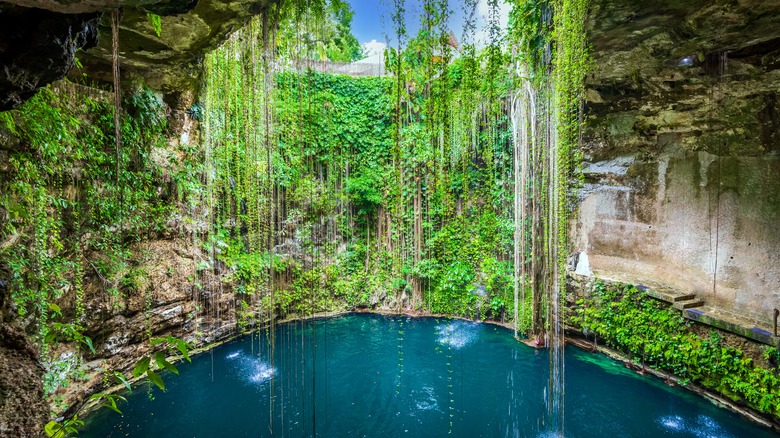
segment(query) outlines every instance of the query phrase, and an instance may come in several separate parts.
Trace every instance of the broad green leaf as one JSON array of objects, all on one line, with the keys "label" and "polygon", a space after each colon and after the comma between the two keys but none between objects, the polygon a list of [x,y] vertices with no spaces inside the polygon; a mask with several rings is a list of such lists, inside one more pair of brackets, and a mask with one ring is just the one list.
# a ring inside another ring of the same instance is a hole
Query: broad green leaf
[{"label": "broad green leaf", "polygon": [[135,366],[132,372],[134,377],[139,377],[149,369],[150,361],[151,359],[148,355],[140,360]]},{"label": "broad green leaf", "polygon": [[175,342],[177,348],[188,362],[191,362],[191,358],[189,357],[188,350],[188,346],[186,342],[180,339],[176,339]]},{"label": "broad green leaf", "polygon": [[146,373],[150,381],[160,388],[160,389],[164,391],[165,390],[165,386],[163,381],[161,377],[156,373],[150,369],[147,369]]},{"label": "broad green leaf", "polygon": [[155,360],[159,368],[163,368],[177,375],[179,374],[178,370],[174,365],[167,361],[165,356],[163,352],[157,352],[155,355]]},{"label": "broad green leaf", "polygon": [[45,432],[48,437],[55,438],[65,438],[65,427],[59,423],[51,421],[45,425]]},{"label": "broad green leaf", "polygon": [[165,354],[161,351],[156,351],[154,355],[154,359],[159,369],[160,368],[165,368],[164,364],[166,361]]},{"label": "broad green leaf", "polygon": [[115,372],[114,376],[116,380],[122,383],[128,390],[132,392],[132,389],[130,384],[129,383],[121,373]]},{"label": "broad green leaf", "polygon": [[53,312],[60,316],[61,316],[61,309],[57,304],[53,303],[48,303],[48,308]]},{"label": "broad green leaf", "polygon": [[164,364],[166,370],[167,370],[177,375],[179,374],[178,370],[174,365],[169,362],[166,361]]},{"label": "broad green leaf", "polygon": [[107,403],[104,403],[103,406],[108,408],[116,412],[121,415],[122,415],[122,411],[118,409],[116,402],[116,400],[112,399],[108,399]]}]

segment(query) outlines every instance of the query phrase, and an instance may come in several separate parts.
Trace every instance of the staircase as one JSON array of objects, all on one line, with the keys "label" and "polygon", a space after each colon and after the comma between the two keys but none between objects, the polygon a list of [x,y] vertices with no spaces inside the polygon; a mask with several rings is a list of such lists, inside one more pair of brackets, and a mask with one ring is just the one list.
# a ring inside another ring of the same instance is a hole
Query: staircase
[{"label": "staircase", "polygon": [[704,302],[696,297],[696,295],[691,293],[686,294],[678,295],[672,298],[673,307],[679,310],[683,310],[695,308],[703,306]]}]

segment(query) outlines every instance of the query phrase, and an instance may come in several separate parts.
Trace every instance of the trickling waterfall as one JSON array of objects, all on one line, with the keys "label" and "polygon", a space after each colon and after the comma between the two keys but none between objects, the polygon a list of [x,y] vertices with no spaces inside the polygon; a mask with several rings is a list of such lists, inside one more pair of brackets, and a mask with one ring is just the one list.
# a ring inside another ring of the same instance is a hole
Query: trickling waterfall
[{"label": "trickling waterfall", "polygon": [[526,314],[526,301],[525,296],[527,276],[527,265],[526,260],[528,224],[529,186],[530,176],[530,151],[534,149],[532,142],[536,139],[536,107],[537,93],[528,79],[524,66],[520,65],[517,74],[521,81],[520,91],[513,97],[510,109],[511,115],[513,141],[514,203],[514,301],[515,312],[514,317],[514,330],[517,337],[519,328],[525,331],[529,329],[527,321],[519,319]]},{"label": "trickling waterfall", "polygon": [[[556,0],[540,5],[525,4],[525,18],[546,24],[524,27],[515,41],[523,54],[515,65],[516,90],[510,110],[513,131],[514,183],[514,236],[515,310],[517,316],[519,302],[524,314],[526,284],[531,290],[531,313],[527,333],[539,347],[543,345],[549,348],[550,378],[547,396],[549,429],[556,435],[564,435],[564,348],[563,315],[565,295],[565,261],[568,254],[568,223],[571,215],[568,200],[575,185],[575,173],[580,154],[578,149],[586,54],[584,36],[585,0]],[[516,332],[525,317],[515,316]]]}]

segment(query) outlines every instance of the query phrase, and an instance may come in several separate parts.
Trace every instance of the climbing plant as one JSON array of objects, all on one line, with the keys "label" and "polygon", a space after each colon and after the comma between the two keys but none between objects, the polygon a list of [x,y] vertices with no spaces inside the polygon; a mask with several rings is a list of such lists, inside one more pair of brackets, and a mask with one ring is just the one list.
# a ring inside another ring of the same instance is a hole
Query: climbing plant
[{"label": "climbing plant", "polygon": [[697,334],[691,329],[691,323],[686,321],[676,309],[651,298],[633,286],[617,287],[596,283],[591,297],[577,301],[577,311],[571,322],[593,334],[609,346],[625,353],[639,363],[677,375],[681,384],[695,383],[718,392],[737,402],[743,402],[756,410],[776,416],[780,415],[780,378],[774,369],[758,366],[753,359],[738,348],[728,345],[722,336],[714,331],[705,336]]}]

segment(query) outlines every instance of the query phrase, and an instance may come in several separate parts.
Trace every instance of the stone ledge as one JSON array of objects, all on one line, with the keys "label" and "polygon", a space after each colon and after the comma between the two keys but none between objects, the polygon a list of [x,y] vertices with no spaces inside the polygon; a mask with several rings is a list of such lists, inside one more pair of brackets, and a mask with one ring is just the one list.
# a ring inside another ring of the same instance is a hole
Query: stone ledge
[{"label": "stone ledge", "polygon": [[761,327],[751,321],[741,317],[711,306],[705,306],[700,308],[683,310],[682,313],[685,318],[736,334],[743,337],[772,346],[776,348],[780,348],[780,337],[774,336],[771,331]]}]

